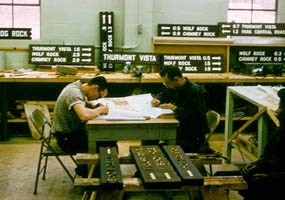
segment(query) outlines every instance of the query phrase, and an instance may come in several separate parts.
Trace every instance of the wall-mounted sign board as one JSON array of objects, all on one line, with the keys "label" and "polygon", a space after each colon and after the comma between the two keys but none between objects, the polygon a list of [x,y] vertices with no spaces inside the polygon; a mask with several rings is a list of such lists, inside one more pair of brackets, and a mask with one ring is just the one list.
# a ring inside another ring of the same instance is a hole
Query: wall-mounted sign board
[{"label": "wall-mounted sign board", "polygon": [[94,65],[94,46],[84,45],[29,45],[29,64],[51,65]]},{"label": "wall-mounted sign board", "polygon": [[194,25],[176,24],[158,24],[158,36],[173,37],[217,37],[218,35],[218,26],[216,25]]},{"label": "wall-mounted sign board", "polygon": [[[101,51],[102,53],[109,52],[113,52],[114,48],[114,13],[112,12],[101,12],[99,13],[100,17],[100,35],[101,47]],[[104,62],[103,64],[102,62],[100,67],[102,71],[114,71],[114,67],[112,63],[108,63]]]},{"label": "wall-mounted sign board", "polygon": [[234,23],[220,22],[219,25],[219,36],[262,36],[281,37],[285,37],[285,23],[268,24],[258,23]]},{"label": "wall-mounted sign board", "polygon": [[114,63],[123,64],[127,62],[131,62],[132,64],[151,65],[160,65],[160,55],[156,54],[146,53],[140,53],[137,52],[133,53],[103,53],[102,56],[102,61],[105,62]]},{"label": "wall-mounted sign board", "polygon": [[0,28],[0,39],[26,39],[30,40],[31,38],[31,28]]},{"label": "wall-mounted sign board", "polygon": [[238,47],[231,47],[230,52],[230,63],[234,65],[240,63],[284,63],[285,61],[285,48],[283,47],[256,47],[240,46]]},{"label": "wall-mounted sign board", "polygon": [[170,54],[168,55],[162,55],[162,66],[176,66],[180,68],[183,73],[221,73],[225,72],[224,60],[224,56],[219,54],[220,55],[199,54]]}]

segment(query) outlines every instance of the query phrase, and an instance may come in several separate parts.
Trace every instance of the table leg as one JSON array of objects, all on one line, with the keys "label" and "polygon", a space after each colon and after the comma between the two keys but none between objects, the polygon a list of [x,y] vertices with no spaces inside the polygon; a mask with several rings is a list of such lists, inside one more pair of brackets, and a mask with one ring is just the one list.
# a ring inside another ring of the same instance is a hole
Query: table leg
[{"label": "table leg", "polygon": [[230,143],[228,142],[230,137],[232,136],[233,132],[233,106],[234,102],[233,95],[229,89],[227,89],[226,101],[226,105],[225,128],[225,139],[224,148],[225,146],[224,154],[228,159],[227,163],[231,161],[231,149],[232,147]]},{"label": "table leg", "polygon": [[7,88],[7,84],[5,83],[1,83],[0,86],[0,94],[1,98],[0,103],[1,123],[0,136],[0,140],[4,140],[4,141],[9,139],[8,132],[8,125],[7,123],[8,119],[7,115],[8,109],[8,99]]},{"label": "table leg", "polygon": [[[259,158],[262,154],[265,146],[267,142],[268,136],[268,115],[264,114],[260,116],[258,120],[258,144],[258,156]],[[259,109],[260,111],[260,108]]]}]

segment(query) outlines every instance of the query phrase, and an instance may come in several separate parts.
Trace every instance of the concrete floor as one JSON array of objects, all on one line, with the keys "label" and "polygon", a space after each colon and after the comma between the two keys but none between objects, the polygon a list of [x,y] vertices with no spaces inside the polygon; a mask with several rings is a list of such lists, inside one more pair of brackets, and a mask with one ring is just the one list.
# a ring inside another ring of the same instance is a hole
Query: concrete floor
[{"label": "concrete floor", "polygon": [[[39,180],[38,191],[37,195],[33,195],[34,184],[37,164],[40,144],[40,142],[31,138],[25,138],[13,138],[6,142],[0,142],[0,199],[3,200],[74,200],[81,199],[83,192],[83,188],[75,188],[57,161],[53,158],[49,161],[47,174],[47,178],[45,181]],[[142,199],[155,200],[164,198],[158,193],[140,193],[136,194],[133,194],[128,198],[134,200]],[[223,153],[223,134],[215,134],[211,140],[211,147]],[[216,166],[213,167],[214,171],[222,169],[233,170],[237,169],[235,166],[229,165]],[[236,191],[230,191],[229,200],[241,200],[242,198],[238,195]],[[238,152],[233,151],[233,162],[240,162],[242,158]],[[188,199],[185,195],[185,193],[178,192],[173,199],[181,200]],[[122,142],[119,146],[121,153],[125,153],[128,148],[128,143]],[[66,158],[65,160],[72,171],[73,171],[74,167],[73,163]],[[134,170],[136,169],[128,169],[128,173],[133,173],[129,170]]]}]

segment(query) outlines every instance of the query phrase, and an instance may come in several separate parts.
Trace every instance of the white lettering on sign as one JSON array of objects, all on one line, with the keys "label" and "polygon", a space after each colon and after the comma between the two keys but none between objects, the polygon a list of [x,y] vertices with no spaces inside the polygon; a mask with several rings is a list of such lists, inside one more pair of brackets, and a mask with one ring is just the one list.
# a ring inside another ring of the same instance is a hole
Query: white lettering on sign
[{"label": "white lettering on sign", "polygon": [[112,47],[113,45],[113,40],[112,35],[108,35],[108,47]]},{"label": "white lettering on sign", "polygon": [[109,26],[108,25],[107,30],[108,33],[112,33],[112,28],[113,27]]},{"label": "white lettering on sign", "polygon": [[273,57],[273,61],[276,62],[282,62],[282,57]]},{"label": "white lettering on sign", "polygon": [[202,56],[203,60],[211,60],[211,57],[209,56],[203,56],[203,58]]},{"label": "white lettering on sign", "polygon": [[261,29],[262,27],[262,25],[260,24],[242,24],[242,29]]},{"label": "white lettering on sign", "polygon": [[153,178],[153,180],[157,179],[154,173],[149,173],[149,174],[152,180]]},{"label": "white lettering on sign", "polygon": [[272,35],[272,31],[270,30],[254,30],[254,33],[257,34],[265,34]]},{"label": "white lettering on sign", "polygon": [[72,51],[71,47],[58,47],[59,51]]},{"label": "white lettering on sign", "polygon": [[241,34],[252,34],[252,30],[248,29],[243,29],[242,31],[241,29]]},{"label": "white lettering on sign", "polygon": [[215,32],[203,32],[203,36],[214,37],[215,37]]},{"label": "white lettering on sign", "polygon": [[59,62],[60,63],[61,62],[62,63],[66,62],[66,58],[53,58],[54,63],[55,62]]},{"label": "white lettering on sign", "polygon": [[239,57],[239,59],[238,60],[242,62],[247,62],[245,61],[250,62],[256,62],[258,58],[259,57]]},{"label": "white lettering on sign", "polygon": [[48,52],[47,51],[46,56],[53,57],[58,57],[59,56],[59,52]]},{"label": "white lettering on sign", "polygon": [[185,69],[186,72],[193,71],[199,71],[196,69],[198,68],[193,66],[189,67],[191,66],[186,66]]},{"label": "white lettering on sign", "polygon": [[272,58],[270,57],[260,57],[260,61],[272,61]]},{"label": "white lettering on sign", "polygon": [[202,57],[200,56],[189,56],[189,60],[202,60]]},{"label": "white lettering on sign", "polygon": [[274,30],[274,34],[283,35],[285,35],[285,30]]},{"label": "white lettering on sign", "polygon": [[17,31],[19,30],[13,30],[12,33],[12,37],[28,37],[28,35],[27,31],[21,31],[23,30]]},{"label": "white lettering on sign", "polygon": [[152,55],[140,55],[139,57],[140,61],[150,61],[155,62],[156,60],[156,56]]},{"label": "white lettering on sign", "polygon": [[9,36],[9,32],[6,30],[4,31],[0,31],[0,37],[8,37]]},{"label": "white lettering on sign", "polygon": [[167,179],[171,179],[171,177],[169,173],[167,172],[164,173],[164,174]]},{"label": "white lettering on sign", "polygon": [[198,26],[196,30],[199,31],[208,31],[208,27],[206,26]]},{"label": "white lettering on sign", "polygon": [[32,56],[42,57],[44,54],[44,52],[32,52]]},{"label": "white lettering on sign", "polygon": [[176,65],[176,61],[164,61],[163,64],[168,66],[171,65]]},{"label": "white lettering on sign", "polygon": [[179,56],[171,55],[167,56],[169,55],[164,55],[164,60],[186,60],[186,56]]},{"label": "white lettering on sign", "polygon": [[194,36],[198,37],[201,36],[201,32],[183,32],[182,35],[185,36]]},{"label": "white lettering on sign", "polygon": [[265,51],[253,51],[253,56],[265,56]]},{"label": "white lettering on sign", "polygon": [[265,29],[276,29],[277,28],[275,24],[265,24]]},{"label": "white lettering on sign", "polygon": [[251,55],[251,51],[239,51],[239,56],[250,56]]},{"label": "white lettering on sign", "polygon": [[32,60],[34,62],[48,62],[46,63],[50,62],[51,58],[45,57],[33,57]]},{"label": "white lettering on sign", "polygon": [[102,51],[105,52],[107,51],[107,42],[102,42]]},{"label": "white lettering on sign", "polygon": [[119,54],[103,54],[104,60],[110,61],[114,60],[113,61],[115,60],[120,61],[135,61],[135,59],[136,55],[134,54],[128,54],[130,55],[122,54],[123,55]]},{"label": "white lettering on sign", "polygon": [[191,65],[191,61],[178,61],[178,65]]},{"label": "white lettering on sign", "polygon": [[195,28],[195,26],[183,26],[183,30],[188,31],[193,31]]},{"label": "white lettering on sign", "polygon": [[45,46],[47,47],[43,46],[33,46],[32,49],[34,51],[55,51],[55,48],[57,47],[51,47]]}]

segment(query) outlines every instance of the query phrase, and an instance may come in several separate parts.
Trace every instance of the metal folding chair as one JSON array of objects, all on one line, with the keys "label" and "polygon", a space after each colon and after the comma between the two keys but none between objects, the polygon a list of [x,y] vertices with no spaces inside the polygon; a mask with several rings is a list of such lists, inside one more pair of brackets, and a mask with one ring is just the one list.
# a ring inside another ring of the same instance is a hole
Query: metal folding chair
[{"label": "metal folding chair", "polygon": [[208,127],[210,131],[207,135],[206,140],[207,141],[209,141],[210,138],[213,134],[218,125],[219,125],[220,121],[220,114],[213,110],[209,110],[206,114],[207,121],[208,123]]},{"label": "metal folding chair", "polygon": [[77,167],[77,164],[73,156],[73,154],[70,154],[63,152],[54,140],[50,131],[51,129],[51,124],[48,119],[43,113],[43,112],[38,109],[36,109],[31,112],[30,118],[33,124],[38,132],[41,136],[41,144],[39,157],[36,175],[36,177],[34,189],[34,194],[37,194],[38,180],[41,173],[43,172],[43,174],[42,179],[45,180],[48,161],[49,156],[54,156],[58,161],[65,171],[72,182],[74,181],[75,174],[75,172],[73,176],[72,174],[66,166],[60,157],[63,156],[69,156],[75,164]]}]

